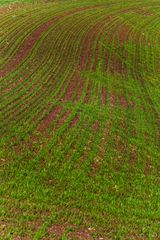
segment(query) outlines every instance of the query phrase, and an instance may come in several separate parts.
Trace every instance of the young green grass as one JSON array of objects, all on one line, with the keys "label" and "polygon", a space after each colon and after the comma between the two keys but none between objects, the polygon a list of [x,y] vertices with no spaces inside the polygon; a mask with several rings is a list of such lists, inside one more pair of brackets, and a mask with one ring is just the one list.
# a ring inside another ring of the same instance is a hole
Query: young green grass
[{"label": "young green grass", "polygon": [[17,5],[9,10],[8,5],[0,10],[0,57],[1,117],[0,130],[1,134],[0,147],[0,172],[1,176],[0,193],[0,239],[43,239],[85,239],[160,239],[160,189],[159,184],[160,150],[160,110],[159,106],[160,94],[159,67],[160,51],[158,30],[160,26],[159,20],[160,8],[159,1],[143,0],[137,2],[111,1],[104,0],[97,2],[89,0],[81,1],[42,1],[32,4]]}]

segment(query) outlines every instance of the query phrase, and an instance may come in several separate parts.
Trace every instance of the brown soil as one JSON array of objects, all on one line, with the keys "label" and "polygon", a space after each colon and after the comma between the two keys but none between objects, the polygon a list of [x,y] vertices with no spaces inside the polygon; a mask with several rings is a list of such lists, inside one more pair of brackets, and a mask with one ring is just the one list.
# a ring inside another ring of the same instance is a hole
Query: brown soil
[{"label": "brown soil", "polygon": [[80,116],[78,115],[77,114],[71,122],[71,127],[75,127],[80,119]]},{"label": "brown soil", "polygon": [[76,98],[77,100],[81,100],[80,99],[82,95],[85,83],[86,78],[84,76],[80,81],[79,87],[77,91]]},{"label": "brown soil", "polygon": [[52,226],[48,229],[48,233],[47,236],[42,239],[45,240],[50,240],[53,235],[55,240],[60,240],[67,230],[68,228],[72,228],[72,231],[68,233],[66,233],[67,237],[67,239],[72,240],[72,239],[83,240],[93,240],[92,236],[91,235],[91,231],[87,229],[77,229],[77,227],[75,225],[59,224],[60,225],[56,224]]},{"label": "brown soil", "polygon": [[133,145],[130,145],[130,164],[133,165],[137,162],[138,158],[138,151],[137,146]]},{"label": "brown soil", "polygon": [[[66,226],[64,225],[55,225],[51,226],[48,230],[48,235],[54,234],[56,236],[56,240],[60,240],[60,239],[64,233],[66,228]],[[48,238],[44,239],[47,240],[47,239]]]},{"label": "brown soil", "polygon": [[109,51],[105,50],[107,51],[104,51],[103,56],[104,54],[104,60],[103,71],[105,75],[108,69],[109,57]]},{"label": "brown soil", "polygon": [[106,104],[106,99],[107,95],[106,88],[104,85],[102,88],[102,95],[101,100],[102,106],[105,106]]},{"label": "brown soil", "polygon": [[85,100],[85,103],[88,103],[90,99],[92,87],[92,83],[90,80],[88,84]]},{"label": "brown soil", "polygon": [[110,98],[110,105],[111,107],[115,107],[116,105],[116,97],[113,91],[111,91]]},{"label": "brown soil", "polygon": [[109,70],[112,74],[112,76],[115,72],[115,58],[113,54],[110,59],[110,63]]},{"label": "brown soil", "polygon": [[5,66],[1,71],[0,73],[0,77],[4,77],[8,72],[12,71],[15,67],[17,65],[26,57],[36,42],[37,40],[45,30],[51,26],[55,21],[55,17],[54,19],[50,20],[42,25],[36,29],[34,33],[26,39],[17,52],[13,59],[7,64]]},{"label": "brown soil", "polygon": [[[101,164],[101,163],[98,156],[94,159],[94,162],[92,164],[92,169],[94,170],[98,170],[100,168]],[[92,174],[92,176],[93,176],[93,175]]]},{"label": "brown soil", "polygon": [[[99,44],[98,40],[95,38],[97,38],[97,34],[105,23],[106,23],[106,16],[105,19],[104,19],[97,23],[96,24],[90,31],[85,39],[82,50],[79,63],[79,67],[80,71],[82,69],[89,70],[90,68],[92,58],[93,54],[94,46],[96,40],[98,46]],[[97,45],[96,49],[94,68],[95,70],[96,68],[96,67],[98,59],[98,47]],[[104,33],[102,32],[101,32],[100,36]],[[87,58],[87,63],[86,61]],[[107,18],[108,20],[108,17]]]},{"label": "brown soil", "polygon": [[10,72],[26,57],[33,47],[37,40],[42,34],[45,30],[49,28],[55,22],[63,17],[70,15],[74,13],[92,8],[95,8],[99,6],[93,6],[91,7],[86,7],[75,9],[71,11],[55,17],[40,26],[26,39],[17,52],[13,59],[10,60],[4,67],[0,72],[0,77],[4,77],[5,76]]},{"label": "brown soil", "polygon": [[[78,69],[79,67],[79,70],[85,69],[86,58],[87,59],[88,58],[87,54],[88,50],[88,46],[91,40],[92,34],[92,32],[90,33],[89,34],[86,38],[84,44],[83,42],[83,47],[82,52],[80,58],[79,65]],[[90,61],[89,58],[88,61]],[[91,60],[91,55],[90,58]],[[83,37],[82,38],[83,40]]]},{"label": "brown soil", "polygon": [[[96,71],[97,66],[98,62],[98,56],[100,55],[99,52],[101,39],[104,33],[105,32],[104,27],[105,24],[108,19],[108,17],[106,18],[101,22],[99,23],[95,26],[97,28],[95,29],[96,31],[94,34],[94,41],[96,41],[95,53],[94,60],[93,71]],[[93,42],[93,47],[91,46],[92,48],[92,52],[93,50],[94,44]],[[98,34],[98,39],[97,37]]]},{"label": "brown soil", "polygon": [[[119,53],[122,54],[123,48],[124,43],[129,41],[129,34],[131,31],[132,30],[131,27],[125,24],[124,25],[118,26],[117,27],[112,29],[112,31],[110,35],[108,34],[105,39],[106,39],[106,43],[107,41],[109,46],[113,40],[117,49],[119,49]],[[111,58],[110,55],[110,50],[106,50],[103,54],[105,58],[105,61],[103,69],[105,74],[108,68],[111,74],[112,74],[116,73],[120,75],[124,75],[125,78],[127,74],[127,69],[126,65],[122,63],[122,59],[118,56],[113,53],[112,54]],[[109,66],[107,65],[110,64]],[[110,61],[109,59],[110,57]],[[111,37],[108,37],[109,36]]]},{"label": "brown soil", "polygon": [[119,75],[124,75],[126,78],[127,73],[127,69],[125,65],[122,64],[122,60],[118,57],[114,55],[116,54],[112,54],[112,55],[110,59],[110,63],[109,70],[112,75],[116,74],[115,73]]},{"label": "brown soil", "polygon": [[27,73],[24,77],[22,77],[18,80],[15,81],[17,82],[13,82],[12,85],[2,91],[1,91],[0,95],[6,94],[7,93],[14,89],[17,85],[23,82],[25,78],[28,78],[26,77],[30,74]]},{"label": "brown soil", "polygon": [[148,16],[155,16],[155,13],[148,9],[144,8],[138,8],[134,10],[134,13],[138,13],[139,14],[147,17]]},{"label": "brown soil", "polygon": [[98,95],[99,89],[98,83],[96,83],[95,92],[94,96],[95,94],[94,101],[96,103],[98,99]]},{"label": "brown soil", "polygon": [[114,40],[116,42],[121,46],[123,46],[124,43],[129,41],[130,31],[131,33],[132,29],[131,26],[124,23],[124,24],[117,28],[115,33],[114,36],[115,37]]},{"label": "brown soil", "polygon": [[69,239],[72,240],[70,239],[85,240],[93,240],[93,236],[92,238],[91,234],[89,230],[85,230],[84,229],[80,230],[77,230],[74,232],[68,234]]},{"label": "brown soil", "polygon": [[135,104],[133,100],[131,100],[130,103],[131,108],[134,109],[135,108]]},{"label": "brown soil", "polygon": [[31,238],[27,236],[22,237],[18,236],[13,238],[15,239],[13,240],[31,240]]},{"label": "brown soil", "polygon": [[145,175],[150,175],[152,170],[152,162],[151,158],[148,158],[147,161],[145,171]]},{"label": "brown soil", "polygon": [[38,131],[42,132],[46,130],[50,125],[55,118],[59,115],[62,110],[62,107],[58,106],[55,106],[53,110],[45,117],[39,125],[38,127]]},{"label": "brown soil", "polygon": [[67,110],[62,117],[62,118],[57,121],[58,126],[59,125],[63,125],[63,124],[69,116],[71,114],[71,110]]},{"label": "brown soil", "polygon": [[119,101],[120,105],[121,106],[126,109],[128,106],[126,98],[122,95],[119,97]]},{"label": "brown soil", "polygon": [[99,122],[97,120],[92,126],[93,131],[96,132],[99,130]]},{"label": "brown soil", "polygon": [[68,101],[72,100],[72,96],[73,96],[78,86],[79,80],[80,82],[79,71],[76,71],[76,72],[73,77],[69,84],[69,86],[67,88],[65,95],[62,99],[66,101]]}]

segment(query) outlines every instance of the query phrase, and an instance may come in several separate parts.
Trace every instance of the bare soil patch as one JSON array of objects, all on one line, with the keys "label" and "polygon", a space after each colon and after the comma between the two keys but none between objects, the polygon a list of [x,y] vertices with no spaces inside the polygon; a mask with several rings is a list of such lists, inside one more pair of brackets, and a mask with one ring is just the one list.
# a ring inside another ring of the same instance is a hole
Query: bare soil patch
[{"label": "bare soil patch", "polygon": [[106,88],[104,85],[102,88],[102,95],[101,100],[102,106],[105,106],[106,102],[107,93]]},{"label": "bare soil patch", "polygon": [[55,106],[53,110],[44,118],[38,127],[38,129],[41,133],[42,132],[48,128],[53,120],[59,115],[62,110],[62,107],[58,106]]}]

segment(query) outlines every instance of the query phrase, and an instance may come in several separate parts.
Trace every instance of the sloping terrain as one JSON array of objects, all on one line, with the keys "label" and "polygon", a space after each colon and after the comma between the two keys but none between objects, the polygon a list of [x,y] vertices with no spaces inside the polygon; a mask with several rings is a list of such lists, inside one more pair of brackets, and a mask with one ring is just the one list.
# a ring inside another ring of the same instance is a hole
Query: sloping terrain
[{"label": "sloping terrain", "polygon": [[131,239],[160,239],[160,179],[159,175],[160,165],[160,34],[160,1],[117,1],[91,1],[61,1],[36,4],[26,4],[0,8],[0,101],[1,113],[0,132],[1,136],[0,149],[0,168],[1,172],[0,199],[0,239],[30,240],[37,239],[80,239],[84,240]]}]

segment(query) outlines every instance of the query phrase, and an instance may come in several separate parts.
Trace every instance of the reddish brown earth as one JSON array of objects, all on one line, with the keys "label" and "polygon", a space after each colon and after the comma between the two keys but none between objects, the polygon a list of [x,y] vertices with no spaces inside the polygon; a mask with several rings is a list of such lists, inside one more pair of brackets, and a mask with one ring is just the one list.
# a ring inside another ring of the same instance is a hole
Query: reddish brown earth
[{"label": "reddish brown earth", "polygon": [[80,116],[78,115],[77,114],[71,122],[71,127],[75,127],[79,121],[80,120]]},{"label": "reddish brown earth", "polygon": [[[123,64],[121,59],[120,58],[120,57],[115,56],[115,54],[113,53],[110,59],[110,61],[109,70],[112,75],[116,74],[123,75],[126,77],[127,75],[127,67]],[[108,64],[108,59],[107,62]]]},{"label": "reddish brown earth", "polygon": [[[12,102],[5,106],[5,110],[6,109],[10,107],[10,108],[12,107],[13,109],[13,104],[15,107],[16,102],[18,103],[20,99],[21,101],[21,103],[25,102],[23,103],[25,104],[20,104],[20,106],[19,107],[15,109],[15,110],[9,118],[12,117],[12,119],[19,114],[21,114],[22,111],[24,111],[30,107],[30,108],[35,104],[36,100],[39,100],[41,96],[41,91],[39,91],[35,92],[34,96],[28,100],[26,102],[26,96],[33,92],[34,88],[35,90],[38,85],[38,82],[35,83],[31,86],[33,87],[31,87],[21,95]],[[23,85],[22,88],[18,89],[19,92],[23,89]],[[16,94],[14,93],[14,91],[12,95]],[[47,90],[46,88],[46,92],[47,94]],[[22,80],[23,82],[23,79]]]},{"label": "reddish brown earth", "polygon": [[[126,238],[124,239],[127,240],[147,240],[149,239],[145,236],[139,236],[138,234],[134,233],[130,232],[132,233],[127,234]],[[156,239],[155,238],[155,240],[156,240]]]},{"label": "reddish brown earth", "polygon": [[[61,240],[62,236],[65,234],[67,235],[67,239],[72,240],[72,239],[83,240],[93,240],[92,236],[91,235],[92,231],[88,229],[78,229],[77,226],[73,225],[61,224],[55,224],[48,229],[47,236],[44,237],[43,240],[50,240],[51,238],[51,236],[54,237],[55,240]],[[73,229],[69,232],[68,234],[68,229]]]},{"label": "reddish brown earth", "polygon": [[78,90],[77,89],[76,98],[77,100],[81,100],[80,99],[82,95],[85,83],[86,78],[84,77],[82,78],[81,78]]},{"label": "reddish brown earth", "polygon": [[132,29],[131,25],[128,25],[124,23],[119,27],[117,28],[115,33],[114,36],[114,40],[118,45],[123,46],[124,43],[129,41],[130,34],[133,29]]},{"label": "reddish brown earth", "polygon": [[23,82],[25,78],[28,78],[26,77],[30,74],[27,73],[27,74],[20,78],[18,78],[20,79],[15,81],[17,82],[13,82],[12,85],[11,85],[7,88],[1,91],[0,95],[1,95],[5,94],[9,92],[19,84]]},{"label": "reddish brown earth", "polygon": [[[82,52],[80,58],[79,64],[79,68],[80,70],[85,69],[85,66],[87,57],[88,47],[91,40],[92,34],[92,32],[90,33],[89,34],[85,39],[84,43],[80,43],[83,44]],[[91,56],[90,55],[90,60],[88,58],[88,61],[92,61],[91,60]],[[83,37],[82,38],[83,40]]]},{"label": "reddish brown earth", "polygon": [[104,54],[104,61],[103,70],[104,74],[106,74],[108,69],[109,59],[109,51],[104,51],[103,56]]},{"label": "reddish brown earth", "polygon": [[61,113],[62,109],[63,108],[59,106],[55,106],[53,110],[44,118],[38,127],[38,131],[42,132],[47,129],[55,118]]},{"label": "reddish brown earth", "polygon": [[[119,48],[120,54],[122,54],[123,48],[124,43],[129,41],[130,34],[132,30],[132,28],[124,23],[124,24],[113,28],[111,34],[109,35],[108,33],[105,39],[108,44],[109,46],[113,40],[116,47],[117,48]],[[114,51],[110,57],[110,50],[107,50],[102,54],[106,57],[104,57],[105,61],[105,62],[103,67],[104,71],[105,74],[108,68],[111,74],[112,74],[116,73],[121,75],[123,74],[125,78],[127,75],[127,68],[125,64],[121,61],[124,60],[119,57],[121,56],[115,56]],[[109,38],[107,37],[110,36]],[[109,66],[107,65],[110,64]]]},{"label": "reddish brown earth", "polygon": [[22,237],[18,236],[13,239],[15,240],[31,240],[31,238],[27,236]]},{"label": "reddish brown earth", "polygon": [[126,100],[125,96],[121,95],[120,97],[119,95],[119,100],[120,106],[121,106],[126,109],[128,106],[127,100]]},{"label": "reddish brown earth", "polygon": [[106,101],[107,93],[106,88],[104,85],[102,88],[102,93],[101,97],[102,95],[101,100],[102,106],[105,106],[106,105]]},{"label": "reddish brown earth", "polygon": [[97,83],[94,84],[96,85],[95,88],[94,93],[95,91],[94,95],[95,95],[94,99],[94,103],[96,103],[98,100],[99,95],[98,97],[99,88],[99,84]]},{"label": "reddish brown earth", "polygon": [[87,103],[89,102],[91,94],[92,87],[92,83],[93,82],[89,81],[87,88],[85,100],[84,102]]},{"label": "reddish brown earth", "polygon": [[132,100],[131,99],[130,104],[131,108],[134,109],[135,107],[135,102]]},{"label": "reddish brown earth", "polygon": [[80,229],[82,230],[77,230],[74,232],[68,234],[69,239],[86,240],[93,240],[93,236],[92,238],[91,234],[89,230]]},{"label": "reddish brown earth", "polygon": [[[123,24],[123,25],[119,27],[119,26],[114,29],[113,28],[109,38],[108,40],[108,35],[106,39],[109,47],[114,37],[115,46],[121,48],[123,47],[124,43],[129,41],[130,32],[132,31],[131,27],[125,24]],[[124,74],[125,77],[127,74],[127,66],[126,68],[125,64],[122,64],[122,60],[113,54],[110,60],[110,67],[109,67],[112,74],[114,73],[114,71],[119,74]],[[105,51],[104,51],[103,55],[105,56],[104,73],[105,72],[107,71],[107,67],[109,59],[109,50]],[[121,51],[123,50],[122,48]]]},{"label": "reddish brown earth", "polygon": [[116,105],[116,96],[113,91],[111,91],[110,96],[110,105],[111,107],[115,107]]},{"label": "reddish brown earth", "polygon": [[0,77],[4,77],[5,76],[10,72],[25,58],[33,47],[37,40],[42,34],[45,31],[53,24],[63,17],[68,16],[74,13],[78,13],[78,12],[92,8],[95,8],[99,6],[93,6],[91,7],[86,7],[75,9],[71,11],[55,17],[38,27],[32,34],[32,35],[27,38],[21,46],[17,52],[13,59],[10,60],[0,72]]},{"label": "reddish brown earth", "polygon": [[134,145],[130,144],[130,161],[129,161],[131,165],[133,165],[137,162],[138,156],[138,149],[136,145]]},{"label": "reddish brown earth", "polygon": [[[104,19],[97,23],[96,24],[90,31],[85,39],[84,43],[81,43],[82,47],[82,50],[79,63],[79,69],[83,69],[88,70],[90,69],[91,62],[93,54],[94,47],[95,43],[96,40],[97,42],[97,34],[100,30],[102,26],[106,23],[106,19],[108,19],[108,16],[107,18],[105,17]],[[95,64],[97,65],[97,61],[96,60],[98,57],[97,55],[97,58],[95,53]],[[101,36],[103,33],[104,32],[101,32]],[[86,61],[87,58],[87,63]]]},{"label": "reddish brown earth", "polygon": [[[95,158],[94,162],[92,164],[92,169],[94,170],[98,170],[100,168],[101,164],[101,161],[100,163],[99,158]],[[93,173],[92,176],[94,176]]]},{"label": "reddish brown earth", "polygon": [[80,80],[79,71],[76,71],[76,72],[73,77],[68,86],[64,97],[62,98],[63,100],[68,101],[72,100],[72,96],[73,96],[78,86]]},{"label": "reddish brown earth", "polygon": [[15,68],[15,66],[19,64],[28,54],[36,42],[37,40],[45,30],[51,26],[55,21],[55,17],[54,19],[50,20],[39,27],[36,30],[33,34],[26,39],[17,52],[13,59],[11,59],[9,63],[5,65],[5,67],[0,72],[0,77],[4,77],[4,76]]},{"label": "reddish brown earth", "polygon": [[145,170],[145,175],[151,175],[152,167],[152,161],[150,157],[148,157]]},{"label": "reddish brown earth", "polygon": [[63,124],[67,119],[71,113],[71,110],[67,110],[64,114],[57,122],[58,125],[63,125]]},{"label": "reddish brown earth", "polygon": [[[101,48],[100,40],[101,42],[101,37],[102,37],[105,31],[104,29],[106,22],[108,19],[108,17],[104,17],[106,18],[99,20],[101,21],[97,23],[92,30],[92,37],[88,52],[88,60],[86,68],[88,70],[90,69],[92,57],[94,54],[94,62],[93,69],[91,70],[96,71],[98,61],[99,51],[100,46]],[[95,45],[95,41],[96,43],[96,48]],[[97,37],[98,35],[98,39]]]},{"label": "reddish brown earth", "polygon": [[[54,234],[55,235],[57,240],[59,239],[60,240],[60,239],[64,233],[66,228],[66,225],[55,225],[51,226],[48,230],[48,235]],[[51,238],[44,238],[44,240],[48,240],[47,239],[49,240]]]},{"label": "reddish brown earth", "polygon": [[99,122],[97,120],[92,126],[93,131],[96,132],[99,130]]}]

